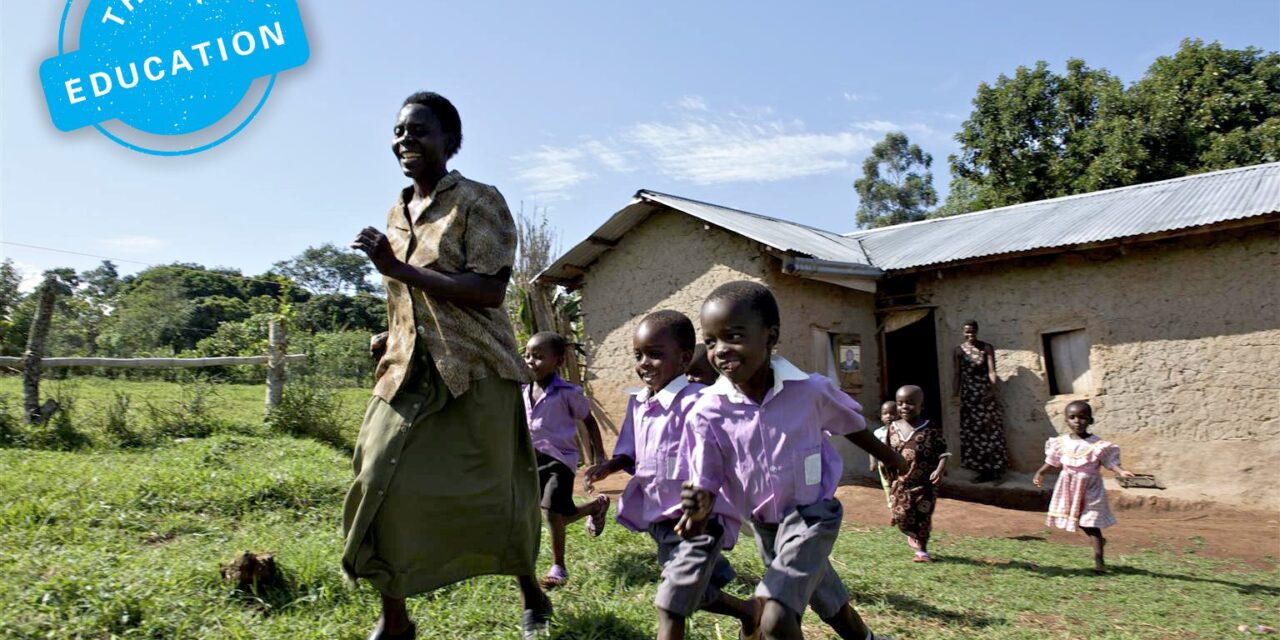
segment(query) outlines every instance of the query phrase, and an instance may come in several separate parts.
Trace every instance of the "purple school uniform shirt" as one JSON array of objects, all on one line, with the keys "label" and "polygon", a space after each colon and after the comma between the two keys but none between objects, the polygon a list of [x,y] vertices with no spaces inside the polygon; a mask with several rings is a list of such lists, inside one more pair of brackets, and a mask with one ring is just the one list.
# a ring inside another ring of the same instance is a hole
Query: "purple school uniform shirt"
[{"label": "purple school uniform shirt", "polygon": [[758,406],[723,377],[702,392],[687,418],[691,435],[687,443],[691,476],[698,487],[719,494],[717,501],[728,500],[741,517],[776,524],[797,507],[833,498],[842,470],[842,459],[827,437],[853,433],[866,428],[860,405],[822,375],[804,373],[779,355],[771,358],[775,382]]},{"label": "purple school uniform shirt", "polygon": [[[633,475],[622,493],[616,520],[631,531],[644,532],[651,523],[679,518],[681,510],[680,495],[683,483],[690,477],[687,457],[683,456],[682,445],[687,437],[686,417],[705,385],[690,382],[681,374],[656,394],[646,388],[630,398],[626,415],[613,452],[614,457],[625,456],[634,462],[626,470]],[[722,517],[726,529],[721,545],[729,549],[735,544],[740,524],[731,505],[717,503],[715,512]]]},{"label": "purple school uniform shirt", "polygon": [[580,387],[563,380],[556,374],[543,395],[535,403],[531,399],[532,384],[523,385],[522,390],[527,420],[535,450],[550,456],[564,463],[571,469],[576,469],[578,462],[578,453],[575,439],[577,432],[576,420],[585,420],[590,414],[590,403]]}]

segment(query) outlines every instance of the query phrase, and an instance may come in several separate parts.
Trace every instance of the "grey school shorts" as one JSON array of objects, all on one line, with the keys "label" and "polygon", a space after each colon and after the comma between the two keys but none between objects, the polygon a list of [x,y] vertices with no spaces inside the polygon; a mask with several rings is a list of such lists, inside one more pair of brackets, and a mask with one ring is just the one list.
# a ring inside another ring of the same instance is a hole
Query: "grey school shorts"
[{"label": "grey school shorts", "polygon": [[804,505],[787,514],[780,523],[772,524],[752,521],[758,549],[767,571],[755,591],[756,596],[776,600],[798,615],[802,615],[807,604],[823,620],[831,618],[850,600],[848,592],[828,560],[839,532],[842,518],[842,504],[837,500],[831,499],[808,505]]},{"label": "grey school shorts", "polygon": [[737,576],[730,563],[720,554],[720,545],[725,531],[718,518],[711,518],[704,533],[686,541],[673,531],[676,520],[666,520],[649,524],[648,532],[658,546],[658,559],[662,567],[662,580],[655,597],[655,606],[686,619],[695,611],[718,599],[721,589]]}]

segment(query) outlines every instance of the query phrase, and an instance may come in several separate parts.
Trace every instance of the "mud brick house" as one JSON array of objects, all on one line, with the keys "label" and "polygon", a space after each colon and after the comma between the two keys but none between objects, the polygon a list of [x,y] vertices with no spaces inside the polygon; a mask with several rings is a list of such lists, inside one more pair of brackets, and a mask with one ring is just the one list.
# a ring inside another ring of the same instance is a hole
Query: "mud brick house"
[{"label": "mud brick house", "polygon": [[[1043,441],[1061,428],[1064,405],[1085,398],[1095,407],[1097,431],[1123,446],[1126,468],[1155,474],[1168,488],[1162,496],[1266,508],[1279,508],[1280,454],[1280,163],[1271,163],[846,234],[644,189],[589,237],[565,253],[539,277],[541,282],[580,289],[589,362],[588,386],[609,422],[620,423],[628,388],[635,388],[630,339],[638,319],[650,311],[671,307],[695,319],[704,295],[721,283],[744,278],[772,287],[783,309],[780,353],[803,369],[831,375],[866,408],[869,420],[897,386],[911,382],[927,389],[930,414],[940,418],[954,451],[958,451],[959,407],[951,402],[954,352],[965,320],[978,320],[982,339],[995,345],[1013,472],[1030,473],[1043,461]],[[865,456],[841,440],[848,475],[866,473]]]}]

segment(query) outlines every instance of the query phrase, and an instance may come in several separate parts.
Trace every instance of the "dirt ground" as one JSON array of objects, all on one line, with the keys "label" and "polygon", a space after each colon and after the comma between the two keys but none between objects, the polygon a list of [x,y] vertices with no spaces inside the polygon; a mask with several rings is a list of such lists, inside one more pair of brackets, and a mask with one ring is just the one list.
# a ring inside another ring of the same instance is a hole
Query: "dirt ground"
[{"label": "dirt ground", "polygon": [[[1156,505],[1141,501],[1129,501],[1112,496],[1112,507],[1120,524],[1106,530],[1108,553],[1123,553],[1139,550],[1153,550],[1223,559],[1236,559],[1256,569],[1276,570],[1280,562],[1280,514],[1246,511],[1204,504],[1178,508]],[[1087,546],[1086,536],[1045,527],[1045,513],[1010,509],[950,499],[940,499],[935,513],[934,532],[944,534],[1048,541]],[[844,506],[846,522],[866,526],[889,526],[889,515],[881,489],[859,486],[843,486],[836,491]],[[629,477],[619,474],[595,486],[596,490],[617,498]]]}]

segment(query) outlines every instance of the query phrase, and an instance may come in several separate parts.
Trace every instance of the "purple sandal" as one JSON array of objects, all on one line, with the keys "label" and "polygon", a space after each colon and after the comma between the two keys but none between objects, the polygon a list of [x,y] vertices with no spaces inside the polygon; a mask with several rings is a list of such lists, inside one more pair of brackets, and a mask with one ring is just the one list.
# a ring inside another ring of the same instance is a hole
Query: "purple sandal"
[{"label": "purple sandal", "polygon": [[601,535],[607,522],[607,517],[610,501],[608,497],[604,495],[600,495],[595,498],[595,503],[600,506],[599,511],[588,518],[585,525],[589,535],[593,537],[597,537]]},{"label": "purple sandal", "polygon": [[567,580],[568,576],[567,570],[562,566],[558,564],[553,564],[550,568],[546,576],[542,579],[541,584],[543,588],[548,590],[557,588],[564,585]]}]

